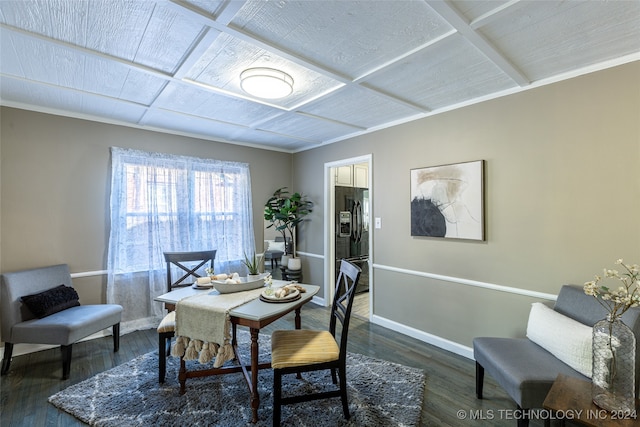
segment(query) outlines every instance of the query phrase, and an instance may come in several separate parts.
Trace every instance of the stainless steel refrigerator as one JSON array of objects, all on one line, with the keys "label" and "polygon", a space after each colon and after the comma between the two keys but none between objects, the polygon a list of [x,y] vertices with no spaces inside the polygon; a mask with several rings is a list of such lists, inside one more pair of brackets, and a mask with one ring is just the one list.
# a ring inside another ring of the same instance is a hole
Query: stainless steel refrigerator
[{"label": "stainless steel refrigerator", "polygon": [[336,233],[336,245],[335,249],[336,257],[336,275],[339,271],[340,260],[345,259],[359,266],[362,270],[356,293],[369,291],[368,266],[369,259],[368,200],[368,189],[352,187],[335,186]]}]

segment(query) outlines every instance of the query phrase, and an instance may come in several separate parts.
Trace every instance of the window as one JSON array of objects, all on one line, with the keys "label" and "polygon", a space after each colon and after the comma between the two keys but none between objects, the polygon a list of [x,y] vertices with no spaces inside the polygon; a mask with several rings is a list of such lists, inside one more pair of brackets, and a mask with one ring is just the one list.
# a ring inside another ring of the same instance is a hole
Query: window
[{"label": "window", "polygon": [[[111,220],[108,261],[108,295],[115,291],[113,302],[122,303],[115,295],[124,294],[116,288],[131,286],[137,281],[147,281],[152,298],[163,292],[165,288],[164,275],[165,267],[163,251],[188,251],[217,249],[215,264],[216,271],[223,272],[241,271],[244,252],[252,253],[254,245],[249,168],[247,164],[139,151],[112,147]],[[130,299],[135,292],[128,289],[124,293]]]}]

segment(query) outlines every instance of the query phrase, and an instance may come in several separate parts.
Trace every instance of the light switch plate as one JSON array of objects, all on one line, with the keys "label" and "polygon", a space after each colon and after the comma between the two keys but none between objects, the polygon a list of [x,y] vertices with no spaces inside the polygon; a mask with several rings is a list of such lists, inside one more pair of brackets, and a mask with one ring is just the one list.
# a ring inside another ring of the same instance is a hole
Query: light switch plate
[{"label": "light switch plate", "polygon": [[381,227],[381,219],[380,217],[376,217],[375,220],[375,227],[376,229],[380,229]]}]

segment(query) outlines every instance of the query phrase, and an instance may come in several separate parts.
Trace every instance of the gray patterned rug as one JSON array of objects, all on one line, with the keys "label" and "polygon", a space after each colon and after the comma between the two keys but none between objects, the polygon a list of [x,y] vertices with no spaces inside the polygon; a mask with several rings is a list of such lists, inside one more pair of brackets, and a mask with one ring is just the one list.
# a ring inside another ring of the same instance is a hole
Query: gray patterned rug
[{"label": "gray patterned rug", "polygon": [[[157,379],[157,352],[151,352],[72,386],[51,396],[49,402],[86,423],[97,426],[251,426],[251,412],[247,386],[240,373],[213,377],[187,379],[187,393],[180,397],[177,379],[179,359],[168,357],[166,384],[160,385]],[[425,375],[421,370],[349,352],[347,363],[348,394],[351,417],[349,421],[344,419],[339,398],[335,398],[284,406],[282,412],[282,426],[419,426],[424,391]],[[283,392],[289,394],[334,387],[328,371],[304,374],[303,380],[297,380],[293,374],[283,377]],[[256,426],[270,426],[272,422],[272,373],[269,368],[259,371],[260,408],[258,412],[259,420]],[[260,335],[260,361],[268,361],[270,346],[269,337]],[[249,333],[239,330],[240,348],[249,348]],[[189,370],[201,368],[197,362],[190,362]]]}]

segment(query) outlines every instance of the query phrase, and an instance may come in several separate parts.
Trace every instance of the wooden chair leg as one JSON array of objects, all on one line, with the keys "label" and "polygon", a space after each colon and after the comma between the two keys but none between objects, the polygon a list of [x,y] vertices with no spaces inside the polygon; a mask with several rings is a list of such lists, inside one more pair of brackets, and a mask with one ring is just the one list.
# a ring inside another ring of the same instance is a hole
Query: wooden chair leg
[{"label": "wooden chair leg", "polygon": [[484,369],[476,360],[476,395],[478,399],[482,399],[483,397],[483,385],[484,373]]},{"label": "wooden chair leg", "polygon": [[118,352],[119,351],[120,333],[120,323],[119,323],[112,325],[113,344],[114,348],[114,352]]},{"label": "wooden chair leg", "polygon": [[333,384],[337,384],[338,382],[337,378],[336,369],[332,369],[330,370],[331,372],[332,380]]},{"label": "wooden chair leg", "polygon": [[164,334],[161,333],[158,335],[159,339],[159,354],[158,358],[159,366],[159,383],[164,383],[166,374],[166,342],[167,340]]},{"label": "wooden chair leg", "polygon": [[[347,387],[346,378],[346,367],[341,365],[339,375],[340,387],[340,391],[343,409],[345,419],[349,420],[350,416],[348,405]],[[334,370],[331,371],[334,372]]]},{"label": "wooden chair leg", "polygon": [[11,361],[12,355],[13,345],[14,344],[5,342],[4,347],[4,354],[2,362],[1,375],[5,375],[8,373]]},{"label": "wooden chair leg", "polygon": [[166,353],[165,353],[168,358],[171,353],[171,339],[173,336],[173,334],[166,336],[166,347],[165,345]]},{"label": "wooden chair leg", "polygon": [[62,345],[61,348],[62,353],[63,371],[62,380],[68,380],[70,373],[70,369],[72,354],[72,344],[68,345]]},{"label": "wooden chair leg", "polygon": [[273,371],[274,379],[273,402],[273,427],[279,427],[281,418],[281,405],[282,379],[281,374],[278,370],[274,369]]}]

